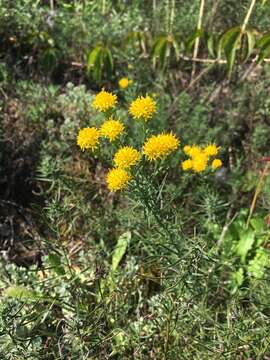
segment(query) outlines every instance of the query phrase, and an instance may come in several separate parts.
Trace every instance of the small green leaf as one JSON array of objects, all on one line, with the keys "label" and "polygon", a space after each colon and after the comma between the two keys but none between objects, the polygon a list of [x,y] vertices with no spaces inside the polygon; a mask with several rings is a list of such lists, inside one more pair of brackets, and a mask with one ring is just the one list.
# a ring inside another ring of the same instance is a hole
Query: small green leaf
[{"label": "small green leaf", "polygon": [[[126,251],[126,250],[131,238],[131,233],[132,232],[128,231],[127,232],[123,234],[119,237],[116,245],[113,252],[112,257],[112,262],[110,271],[106,280],[102,278],[99,282],[98,286],[99,286],[97,298],[97,302],[100,302],[104,294],[104,293],[106,286],[109,290],[110,295],[113,291],[115,287],[114,273],[118,267]],[[105,301],[109,301],[108,297]]]},{"label": "small green leaf", "polygon": [[117,268],[125,253],[128,245],[130,241],[131,237],[131,232],[129,231],[120,236],[118,240],[112,256],[112,259],[111,272],[114,272]]},{"label": "small green leaf", "polygon": [[97,81],[100,81],[101,77],[101,75],[102,69],[101,71],[102,63],[102,57],[103,55],[102,48],[101,46],[97,46],[88,54],[87,61],[87,72],[89,76],[92,73],[94,77]]},{"label": "small green leaf", "polygon": [[249,58],[252,53],[253,52],[256,41],[254,34],[252,30],[247,30],[244,35],[246,41],[246,45],[244,53],[243,61],[245,62]]},{"label": "small green leaf", "polygon": [[216,57],[216,39],[214,34],[209,34],[208,32],[205,36],[205,37],[208,51],[210,55],[210,56],[215,57]]},{"label": "small green leaf", "polygon": [[54,253],[52,253],[48,255],[48,260],[54,271],[59,275],[65,275],[65,271],[63,265],[62,267],[60,256]]},{"label": "small green leaf", "polygon": [[263,36],[263,37],[258,40],[257,45],[257,46],[260,50],[258,58],[258,63],[262,62],[268,55],[269,57],[270,51],[270,33],[268,33]]},{"label": "small green leaf", "polygon": [[196,30],[187,38],[186,43],[186,50],[188,51],[192,50],[192,48],[197,38],[199,38],[204,35],[204,30],[202,29],[198,29]]},{"label": "small green leaf", "polygon": [[246,258],[247,254],[252,247],[253,243],[254,245],[255,238],[255,234],[253,230],[252,229],[248,229],[246,230],[242,230],[240,233],[240,239],[236,247],[236,252],[241,258],[241,262],[244,263]]},{"label": "small green leaf", "polygon": [[177,41],[173,38],[172,42],[173,46],[175,52],[176,60],[179,60],[180,56],[180,47]]},{"label": "small green leaf", "polygon": [[113,70],[114,66],[114,64],[112,54],[109,48],[104,48],[104,65],[106,66],[106,70],[108,74],[111,74]]}]

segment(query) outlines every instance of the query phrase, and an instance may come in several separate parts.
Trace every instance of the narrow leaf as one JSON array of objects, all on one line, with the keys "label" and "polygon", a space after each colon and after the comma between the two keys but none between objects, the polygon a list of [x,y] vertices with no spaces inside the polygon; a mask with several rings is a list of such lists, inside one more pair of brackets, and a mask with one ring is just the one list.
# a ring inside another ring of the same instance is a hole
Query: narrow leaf
[{"label": "narrow leaf", "polygon": [[156,40],[153,45],[152,54],[154,66],[155,66],[156,62],[156,58],[159,58],[160,64],[163,69],[165,65],[166,53],[168,42],[167,36],[162,36],[157,39]]},{"label": "narrow leaf", "polygon": [[257,46],[260,50],[258,59],[258,63],[259,63],[264,60],[268,55],[269,57],[270,51],[270,33],[268,33],[263,36],[263,37],[258,40],[257,45]]},{"label": "narrow leaf", "polygon": [[112,259],[111,272],[114,272],[117,268],[125,253],[128,245],[130,241],[131,237],[131,232],[129,231],[120,236],[118,240],[112,256]]},{"label": "narrow leaf", "polygon": [[191,50],[197,38],[199,38],[204,34],[204,30],[200,29],[195,30],[187,39],[186,42],[186,50],[189,51]]},{"label": "narrow leaf", "polygon": [[102,48],[101,46],[97,46],[90,52],[87,58],[87,71],[90,76],[91,71],[94,71],[96,67],[98,67],[100,63],[100,59],[102,52]]},{"label": "narrow leaf", "polygon": [[256,42],[254,34],[251,30],[247,30],[244,35],[245,36],[246,44],[246,48],[245,48],[243,61],[246,62],[248,58],[249,58],[252,53],[254,49],[255,44]]},{"label": "narrow leaf", "polygon": [[236,56],[236,52],[239,46],[241,38],[241,30],[239,27],[235,27],[230,29],[221,37],[221,48],[224,52],[227,60],[228,72],[230,78],[232,71]]}]

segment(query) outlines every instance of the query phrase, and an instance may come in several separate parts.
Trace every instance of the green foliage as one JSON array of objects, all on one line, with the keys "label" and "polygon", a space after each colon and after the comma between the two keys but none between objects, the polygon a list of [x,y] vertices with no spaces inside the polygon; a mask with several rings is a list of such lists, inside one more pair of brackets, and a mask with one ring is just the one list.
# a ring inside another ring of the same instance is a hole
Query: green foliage
[{"label": "green foliage", "polygon": [[231,224],[226,235],[224,247],[225,247],[225,256],[232,256],[235,260],[234,266],[239,268],[231,273],[231,283],[232,291],[234,292],[244,284],[245,280],[249,277],[259,279],[263,277],[269,265],[269,252],[264,248],[269,238],[269,230],[266,230],[265,223],[261,217],[253,217],[248,228],[245,223],[246,216],[246,212],[243,211],[241,215]]}]

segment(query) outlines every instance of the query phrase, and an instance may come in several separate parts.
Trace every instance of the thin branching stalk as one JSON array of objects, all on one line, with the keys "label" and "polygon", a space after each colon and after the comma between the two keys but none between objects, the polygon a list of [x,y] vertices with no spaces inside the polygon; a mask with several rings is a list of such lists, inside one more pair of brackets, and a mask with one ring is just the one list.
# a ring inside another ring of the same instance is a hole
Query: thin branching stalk
[{"label": "thin branching stalk", "polygon": [[[209,64],[227,64],[227,60],[223,59],[216,58],[216,59],[201,58],[197,58],[180,55],[180,58],[185,61],[195,62]],[[268,63],[270,63],[270,59],[268,58],[267,58],[263,60],[263,62]],[[258,58],[256,57],[250,61],[253,63],[256,62]]]},{"label": "thin branching stalk", "polygon": [[166,3],[166,21],[165,19],[166,25],[166,32],[169,33],[170,21],[170,0],[167,0]]},{"label": "thin branching stalk", "polygon": [[247,13],[243,23],[241,27],[241,33],[243,34],[245,31],[251,15],[256,3],[256,0],[251,0],[251,2]]},{"label": "thin branching stalk", "polygon": [[173,26],[175,15],[175,0],[172,0],[171,7],[170,21],[169,24],[169,33],[172,33],[173,31]]},{"label": "thin branching stalk", "polygon": [[[198,20],[197,27],[197,31],[201,30],[202,25],[202,21],[204,13],[205,4],[205,0],[201,0],[200,4],[200,8]],[[198,36],[195,41],[193,56],[193,58],[197,58],[199,47],[200,40],[200,36]],[[194,61],[193,65],[191,77],[191,81],[192,81],[196,71],[196,64]]]}]

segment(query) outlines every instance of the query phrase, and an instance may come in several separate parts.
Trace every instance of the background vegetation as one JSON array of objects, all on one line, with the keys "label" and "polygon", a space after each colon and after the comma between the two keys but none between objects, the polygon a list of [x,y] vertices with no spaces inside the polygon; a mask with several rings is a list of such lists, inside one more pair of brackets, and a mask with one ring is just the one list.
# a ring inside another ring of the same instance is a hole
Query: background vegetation
[{"label": "background vegetation", "polygon": [[[80,1],[0,0],[0,180],[0,237],[1,251],[0,358],[5,359],[263,359],[270,359],[270,336],[269,233],[270,193],[268,163],[270,144],[269,127],[270,121],[269,78],[270,37],[269,28],[270,5],[268,1],[198,0],[134,1],[124,0]],[[155,217],[129,195],[108,193],[105,182],[106,167],[96,158],[80,152],[76,144],[77,130],[99,120],[91,105],[94,95],[103,87],[117,93],[123,106],[138,95],[148,93],[155,97],[160,111],[156,127],[174,131],[184,144],[204,144],[215,142],[221,147],[224,166],[214,174],[198,176],[186,174],[174,163],[157,196],[164,209],[162,215],[170,228],[170,240],[160,229]],[[134,84],[124,92],[119,89],[118,81],[122,76],[132,79]],[[251,206],[255,191],[259,194],[255,206]]]}]

